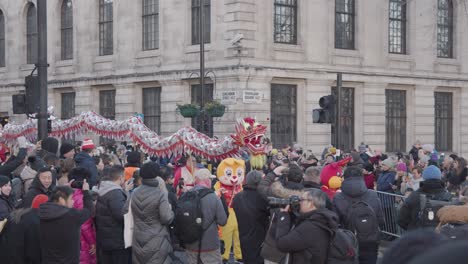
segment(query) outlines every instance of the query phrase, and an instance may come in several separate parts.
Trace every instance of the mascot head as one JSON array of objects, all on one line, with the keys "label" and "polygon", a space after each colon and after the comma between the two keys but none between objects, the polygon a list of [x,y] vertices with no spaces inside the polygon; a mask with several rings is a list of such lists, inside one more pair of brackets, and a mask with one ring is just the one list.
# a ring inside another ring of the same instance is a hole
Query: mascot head
[{"label": "mascot head", "polygon": [[217,175],[218,179],[222,184],[231,186],[242,185],[245,177],[245,164],[244,160],[231,158],[227,158],[220,163],[217,168]]},{"label": "mascot head", "polygon": [[342,183],[341,175],[342,173],[341,168],[337,166],[334,166],[331,164],[325,166],[322,170],[320,177],[321,179],[321,183],[326,186],[330,189],[336,190],[340,188]]}]

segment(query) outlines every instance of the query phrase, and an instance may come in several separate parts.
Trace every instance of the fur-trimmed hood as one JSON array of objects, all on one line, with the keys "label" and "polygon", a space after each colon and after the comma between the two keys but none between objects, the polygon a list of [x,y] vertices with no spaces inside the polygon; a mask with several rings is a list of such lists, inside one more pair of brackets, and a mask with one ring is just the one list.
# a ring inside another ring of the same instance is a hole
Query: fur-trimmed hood
[{"label": "fur-trimmed hood", "polygon": [[466,205],[458,206],[452,205],[454,206],[446,206],[438,210],[437,215],[440,221],[440,224],[443,225],[449,223],[468,223],[468,204]]},{"label": "fur-trimmed hood", "polygon": [[301,196],[303,192],[301,191],[303,190],[295,189],[291,189],[286,187],[288,186],[284,186],[280,181],[275,181],[271,186],[271,191],[272,195],[278,198],[284,198],[282,199],[288,198],[293,195]]}]

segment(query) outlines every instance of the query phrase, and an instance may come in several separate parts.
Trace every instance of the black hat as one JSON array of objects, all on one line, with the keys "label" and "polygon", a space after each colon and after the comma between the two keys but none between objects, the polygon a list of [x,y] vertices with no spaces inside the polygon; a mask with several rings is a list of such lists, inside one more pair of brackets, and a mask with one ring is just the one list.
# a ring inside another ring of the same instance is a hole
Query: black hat
[{"label": "black hat", "polygon": [[68,143],[66,143],[66,142],[62,144],[60,148],[60,156],[62,156],[67,153],[75,149],[75,148],[72,144]]},{"label": "black hat", "polygon": [[140,169],[140,177],[143,179],[153,179],[160,175],[159,166],[159,165],[153,162],[149,162],[144,164],[143,165]]},{"label": "black hat", "polygon": [[81,189],[83,185],[84,180],[86,179],[88,182],[91,177],[91,174],[89,170],[85,168],[81,167],[75,167],[69,172],[68,177],[69,181],[73,181],[71,185],[72,188]]},{"label": "black hat", "polygon": [[0,188],[7,184],[9,181],[10,183],[10,178],[6,176],[0,175]]},{"label": "black hat", "polygon": [[57,154],[59,143],[57,139],[52,137],[49,137],[41,141],[41,148],[53,154],[57,155]]},{"label": "black hat", "polygon": [[133,151],[134,152],[129,152],[127,156],[127,161],[128,165],[139,166],[140,164],[141,156],[139,152]]}]

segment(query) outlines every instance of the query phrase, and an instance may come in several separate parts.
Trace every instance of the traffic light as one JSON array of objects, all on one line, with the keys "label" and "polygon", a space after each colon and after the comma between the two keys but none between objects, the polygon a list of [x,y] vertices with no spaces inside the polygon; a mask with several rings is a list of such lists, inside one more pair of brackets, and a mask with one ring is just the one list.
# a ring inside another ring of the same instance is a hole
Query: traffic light
[{"label": "traffic light", "polygon": [[319,103],[320,109],[314,109],[313,112],[313,123],[330,123],[330,124],[334,122],[335,114],[334,115],[335,104],[335,100],[333,95],[326,95],[328,96],[324,96],[319,99]]},{"label": "traffic light", "polygon": [[13,113],[16,114],[25,114],[26,112],[26,99],[25,94],[17,94],[12,96],[13,108]]},{"label": "traffic light", "polygon": [[2,116],[4,117],[0,117],[0,123],[3,128],[7,123],[8,125],[9,119],[9,117],[7,116]]},{"label": "traffic light", "polygon": [[39,111],[39,99],[40,93],[39,86],[38,77],[34,75],[30,75],[25,77],[25,82],[26,100],[26,112],[27,114],[38,113]]}]

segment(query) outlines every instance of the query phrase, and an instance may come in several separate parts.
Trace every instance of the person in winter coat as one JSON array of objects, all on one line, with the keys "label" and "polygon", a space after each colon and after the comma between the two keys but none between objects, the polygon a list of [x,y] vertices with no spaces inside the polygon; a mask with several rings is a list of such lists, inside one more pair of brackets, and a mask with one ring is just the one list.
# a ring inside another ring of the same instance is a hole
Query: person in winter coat
[{"label": "person in winter coat", "polygon": [[243,262],[247,264],[263,264],[263,259],[260,255],[262,245],[265,238],[269,222],[268,202],[257,192],[257,187],[262,178],[262,173],[255,170],[249,172],[246,177],[246,183],[243,187],[243,191],[236,195],[233,200],[233,208],[237,217],[239,232],[240,243],[243,257]]},{"label": "person in winter coat", "polygon": [[14,197],[11,192],[12,191],[10,178],[9,177],[0,175],[0,221],[8,217],[9,214],[13,211],[15,204]]},{"label": "person in winter coat", "polygon": [[462,240],[468,240],[468,234],[467,232],[468,228],[468,185],[461,190],[459,199],[462,205],[457,205],[445,206],[438,210],[437,215],[440,222],[439,226],[435,230],[440,233],[449,239]]},{"label": "person in winter coat", "polygon": [[[349,209],[352,205],[353,202],[362,201],[368,204],[376,214],[379,226],[383,227],[385,223],[384,215],[380,199],[376,193],[368,190],[365,184],[361,167],[348,167],[344,173],[344,180],[341,188],[342,192],[336,195],[333,201],[334,210],[339,217],[340,223],[343,227],[347,227],[347,218],[349,213]],[[359,243],[359,263],[364,264],[376,263],[378,255],[379,241],[363,243]]]},{"label": "person in winter coat", "polygon": [[305,188],[310,188],[321,189],[321,183],[320,178],[321,168],[319,167],[310,167],[305,170],[305,171],[302,184],[304,187]]},{"label": "person in winter coat", "polygon": [[158,177],[159,171],[159,167],[156,163],[150,162],[143,165],[140,170],[140,175],[142,179],[142,184],[133,192],[130,203],[134,221],[134,229],[132,245],[132,264],[168,264],[173,262],[170,256],[173,251],[169,233],[169,225],[175,217],[168,199],[168,193],[163,180]]},{"label": "person in winter coat", "polygon": [[427,198],[431,200],[446,201],[451,201],[452,196],[446,189],[441,179],[441,172],[436,166],[432,165],[423,170],[423,177],[424,181],[420,183],[420,188],[416,191],[411,193],[409,197],[405,200],[403,205],[400,210],[398,221],[399,226],[406,230],[412,230],[420,227],[419,221],[420,205],[420,195],[425,194]]},{"label": "person in winter coat", "polygon": [[41,243],[39,232],[40,225],[39,210],[39,206],[48,201],[48,197],[42,194],[37,196],[33,199],[32,208],[19,209],[11,213],[9,217],[4,231],[0,237],[0,257],[2,263],[21,264],[42,264]]},{"label": "person in winter coat", "polygon": [[[91,217],[81,226],[80,243],[80,264],[96,264],[96,235],[93,220]],[[89,180],[90,174],[88,170],[84,168],[74,168],[69,172],[70,186],[74,189],[73,198],[74,204],[74,208],[81,210],[84,206],[83,201],[83,196],[84,196],[82,188],[84,182]]]},{"label": "person in winter coat", "polygon": [[364,173],[364,180],[367,188],[373,190],[375,186],[376,178],[374,172],[374,165],[370,163],[367,163],[364,168],[363,175]]},{"label": "person in winter coat", "polygon": [[84,180],[83,187],[83,198],[84,208],[80,210],[73,208],[73,190],[67,186],[59,186],[55,188],[50,197],[50,202],[41,205],[39,209],[40,225],[40,237],[42,252],[43,263],[63,263],[76,264],[80,263],[80,226],[90,218],[94,209],[92,198],[89,192],[89,184]]},{"label": "person in winter coat", "polygon": [[23,199],[21,205],[22,208],[27,208],[31,207],[32,201],[36,196],[40,194],[44,194],[50,196],[52,191],[54,187],[52,184],[53,179],[52,172],[49,168],[45,167],[39,169],[36,176],[32,182],[30,187]]},{"label": "person in winter coat", "polygon": [[91,156],[92,151],[94,150],[95,146],[92,140],[90,139],[85,139],[81,147],[82,151],[75,156],[76,167],[81,167],[85,168],[89,170],[91,174],[91,177],[89,183],[91,188],[96,185],[98,176],[98,172],[97,167],[94,160]]},{"label": "person in winter coat", "polygon": [[60,159],[73,159],[75,155],[75,146],[69,143],[66,142],[62,144],[60,148]]},{"label": "person in winter coat", "polygon": [[0,175],[4,175],[10,177],[12,173],[15,169],[23,164],[25,159],[27,155],[27,148],[26,150],[27,143],[26,139],[24,137],[20,137],[16,140],[20,148],[18,153],[16,157],[12,157],[5,162],[5,164],[0,166]]},{"label": "person in winter coat", "polygon": [[[222,259],[220,249],[220,241],[218,233],[218,225],[223,226],[227,224],[227,214],[228,210],[227,205],[224,207],[219,197],[214,192],[206,195],[200,200],[201,209],[203,217],[202,222],[202,226],[205,231],[204,231],[201,244],[197,241],[191,244],[184,245],[186,252],[189,264],[198,264],[198,255],[203,263],[222,263]],[[201,169],[196,172],[194,176],[195,178],[195,187],[187,191],[191,192],[200,191],[204,189],[211,188],[211,173],[206,169]]]},{"label": "person in winter coat", "polygon": [[127,164],[125,164],[125,171],[124,173],[125,177],[125,181],[127,181],[133,177],[133,172],[134,174],[135,170],[139,169],[141,165],[141,155],[139,152],[135,151],[131,152],[129,152],[127,156]]},{"label": "person in winter coat", "polygon": [[[288,206],[281,211],[276,217],[278,219],[270,231],[276,239],[278,248],[282,251],[289,253],[289,264],[295,264],[311,263],[314,264],[327,264],[327,253],[329,248],[332,232],[338,228],[338,218],[335,213],[325,208],[326,204],[326,196],[322,191],[315,189],[309,189],[301,195],[299,216],[294,223],[291,219],[290,207]],[[295,227],[292,229],[293,223]]]},{"label": "person in winter coat", "polygon": [[[133,188],[133,184],[128,184],[124,182],[124,167],[115,165],[105,169],[103,179],[96,191],[98,195],[96,206],[96,214],[95,218],[96,224],[96,233],[97,247],[100,253],[99,259],[102,264],[128,264],[130,253],[128,249],[125,249],[123,229],[124,231],[124,216],[123,209],[127,199],[128,191]],[[125,185],[125,189],[121,188]]]},{"label": "person in winter coat", "polygon": [[468,172],[467,163],[465,159],[461,157],[457,157],[454,161],[452,165],[453,168],[450,171],[446,176],[449,183],[449,189],[455,191],[459,189],[461,184],[466,181],[468,174]]},{"label": "person in winter coat", "polygon": [[414,161],[415,164],[417,164],[419,160],[419,151],[422,147],[421,146],[421,142],[418,140],[416,140],[416,141],[413,145],[411,150],[409,152],[410,156]]}]

